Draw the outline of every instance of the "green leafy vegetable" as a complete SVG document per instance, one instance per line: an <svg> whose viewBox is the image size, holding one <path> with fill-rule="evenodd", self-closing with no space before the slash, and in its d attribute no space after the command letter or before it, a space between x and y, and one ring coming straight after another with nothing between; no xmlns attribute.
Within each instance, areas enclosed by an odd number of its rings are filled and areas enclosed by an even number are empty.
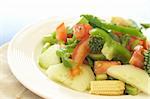
<svg viewBox="0 0 150 99"><path fill-rule="evenodd" d="M71 61L69 57L70 57L74 49L79 42L73 35L73 38L72 38L68 40L67 41L67 46L66 44L64 49L57 50L56 54L57 52L57 54L61 59L64 65L64 66L68 67L72 67Z"/></svg>
<svg viewBox="0 0 150 99"><path fill-rule="evenodd" d="M119 26L111 23L107 23L103 21L97 17L96 17L92 15L80 15L86 18L89 22L91 25L95 27L95 26L99 28L101 28L105 30L110 30L108 29L115 31L120 32L124 34L130 34L130 35L139 37L144 39L145 38L140 29L139 29L132 27Z"/></svg>
<svg viewBox="0 0 150 99"><path fill-rule="evenodd" d="M52 45L53 45L57 42L56 37L56 32L53 32L53 33L46 35L43 37L43 43L46 44L44 43L49 42L51 46Z"/></svg>
<svg viewBox="0 0 150 99"><path fill-rule="evenodd" d="M73 32L73 28L69 27L67 27L66 30L67 30L67 34L72 34Z"/></svg>
<svg viewBox="0 0 150 99"><path fill-rule="evenodd" d="M69 58L71 54L67 52L68 51L64 49L60 49L56 51L57 56L59 56L62 60L62 64L63 62L64 66L68 67L72 67L71 60Z"/></svg>
<svg viewBox="0 0 150 99"><path fill-rule="evenodd" d="M148 74L150 77L150 49L148 50L144 53L144 69Z"/></svg>
<svg viewBox="0 0 150 99"><path fill-rule="evenodd" d="M66 48L75 48L76 46L79 42L78 40L74 40L71 44L71 41L70 44L66 45Z"/></svg>
<svg viewBox="0 0 150 99"><path fill-rule="evenodd" d="M79 24L89 24L89 21L84 17L80 17L80 19L78 23Z"/></svg>
<svg viewBox="0 0 150 99"><path fill-rule="evenodd" d="M111 60L116 57L117 57L117 59L123 63L128 63L131 57L131 53L119 43L114 40L110 37L108 33L101 29L97 28L93 29L90 31L90 33L92 36L96 36L96 35L102 38L103 38L103 39L105 43L103 47L101 53L102 51L102 54L107 58L105 59Z"/></svg>

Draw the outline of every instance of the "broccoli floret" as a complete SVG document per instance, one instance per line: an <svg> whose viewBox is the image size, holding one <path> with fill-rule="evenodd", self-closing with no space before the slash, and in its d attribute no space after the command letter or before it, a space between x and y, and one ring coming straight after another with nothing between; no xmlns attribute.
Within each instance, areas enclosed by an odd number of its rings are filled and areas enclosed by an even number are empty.
<svg viewBox="0 0 150 99"><path fill-rule="evenodd" d="M144 69L148 74L150 77L150 49L148 49L144 54Z"/></svg>
<svg viewBox="0 0 150 99"><path fill-rule="evenodd" d="M107 59L109 60L116 59L120 61L125 64L127 64L129 61L131 57L131 53L119 43L112 39L107 32L101 29L97 28L93 29L90 31L91 36L96 36L100 37L104 40L104 44L101 51L102 53L106 58Z"/></svg>
<svg viewBox="0 0 150 99"><path fill-rule="evenodd" d="M101 49L103 48L104 42L104 41L101 37L97 36L90 36L89 43L89 45L91 53L92 53L96 54L101 53Z"/></svg>

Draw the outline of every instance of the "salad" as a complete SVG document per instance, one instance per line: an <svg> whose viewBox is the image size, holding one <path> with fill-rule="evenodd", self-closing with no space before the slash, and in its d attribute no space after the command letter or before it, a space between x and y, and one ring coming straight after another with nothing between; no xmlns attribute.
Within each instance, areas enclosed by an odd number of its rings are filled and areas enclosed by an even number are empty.
<svg viewBox="0 0 150 99"><path fill-rule="evenodd" d="M80 15L80 20L76 22L73 26L68 26L63 22L59 24L55 31L43 37L43 48L38 61L41 68L44 69L45 73L48 77L50 79L72 89L78 91L87 91L91 94L102 95L137 95L140 93L150 94L150 44L147 38L143 35L142 30L150 27L150 24L144 24L138 25L132 20L128 19L124 19L120 17L112 17L111 21L109 22L92 15L85 15Z"/></svg>

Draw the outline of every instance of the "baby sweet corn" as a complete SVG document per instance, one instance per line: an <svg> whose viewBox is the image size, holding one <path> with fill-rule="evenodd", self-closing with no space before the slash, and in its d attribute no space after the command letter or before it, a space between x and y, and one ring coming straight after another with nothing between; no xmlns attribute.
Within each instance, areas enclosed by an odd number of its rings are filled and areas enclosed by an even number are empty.
<svg viewBox="0 0 150 99"><path fill-rule="evenodd" d="M91 88L90 92L91 94L104 95L111 95L109 96L116 95L122 95L123 94L125 89L125 85L122 81L116 80L103 80L101 81L91 81Z"/></svg>

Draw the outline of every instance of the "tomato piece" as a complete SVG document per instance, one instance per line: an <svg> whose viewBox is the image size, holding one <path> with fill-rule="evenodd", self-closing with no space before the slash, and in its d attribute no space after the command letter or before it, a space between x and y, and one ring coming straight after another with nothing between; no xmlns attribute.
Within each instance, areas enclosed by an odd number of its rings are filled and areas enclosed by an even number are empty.
<svg viewBox="0 0 150 99"><path fill-rule="evenodd" d="M83 38L75 48L72 55L72 59L79 65L81 65L83 62L85 58L89 52L90 50L88 45L89 37L88 35L87 37Z"/></svg>
<svg viewBox="0 0 150 99"><path fill-rule="evenodd" d="M56 29L56 38L59 42L60 41L66 42L67 40L67 32L65 26L64 22L63 24L62 22Z"/></svg>
<svg viewBox="0 0 150 99"><path fill-rule="evenodd" d="M112 66L122 65L121 64L119 61L96 61L94 65L94 72L97 76L97 74L106 73L107 69Z"/></svg>
<svg viewBox="0 0 150 99"><path fill-rule="evenodd" d="M148 50L150 47L150 42L147 41L149 40L145 40L144 39L143 44L144 49Z"/></svg>
<svg viewBox="0 0 150 99"><path fill-rule="evenodd" d="M144 60L143 49L144 51L143 46L139 45L135 47L135 50L129 62L131 64L139 68L143 69L144 65Z"/></svg>
<svg viewBox="0 0 150 99"><path fill-rule="evenodd" d="M134 36L133 35L130 39L128 44L127 47L128 50L133 51L135 46L137 45L140 45L144 47L144 43L145 41L141 39ZM135 41L137 41L138 39L138 43L135 45Z"/></svg>
<svg viewBox="0 0 150 99"><path fill-rule="evenodd" d="M67 38L72 38L73 34L69 34L68 33Z"/></svg>
<svg viewBox="0 0 150 99"><path fill-rule="evenodd" d="M73 77L79 74L80 74L80 68L81 67L77 66L76 67L71 69L70 72L69 72L71 77Z"/></svg>
<svg viewBox="0 0 150 99"><path fill-rule="evenodd" d="M88 24L76 24L73 28L73 32L74 30L73 34L75 35L78 40L80 40L89 35L89 31L93 28Z"/></svg>
<svg viewBox="0 0 150 99"><path fill-rule="evenodd" d="M85 33L89 34L89 32L92 28L92 26L88 24L84 24L85 29Z"/></svg>

